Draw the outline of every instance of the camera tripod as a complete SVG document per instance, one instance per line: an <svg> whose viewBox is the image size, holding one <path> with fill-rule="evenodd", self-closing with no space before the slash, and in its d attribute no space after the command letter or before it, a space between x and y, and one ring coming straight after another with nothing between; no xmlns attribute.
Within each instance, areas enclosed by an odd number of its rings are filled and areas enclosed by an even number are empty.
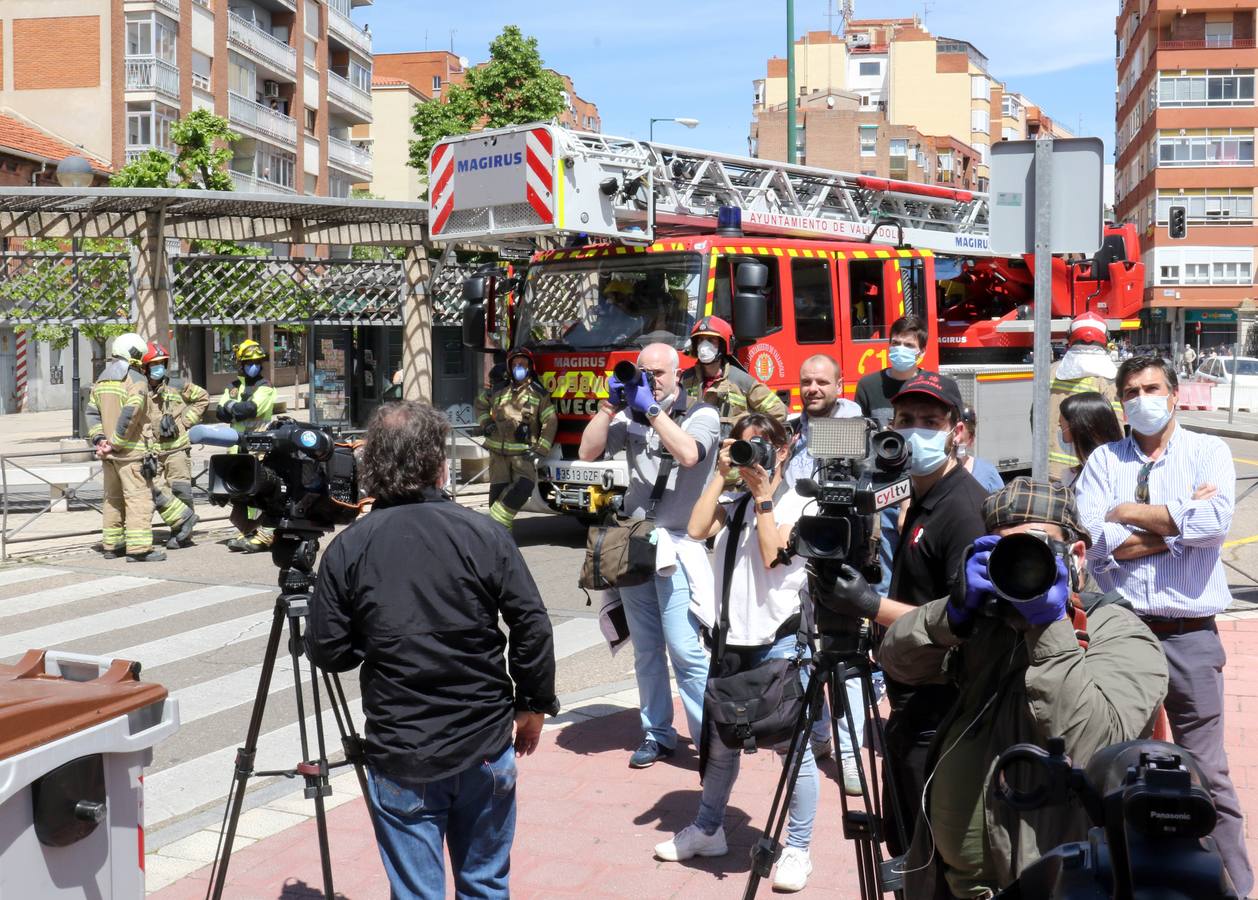
<svg viewBox="0 0 1258 900"><path fill-rule="evenodd" d="M278 580L280 587L245 742L237 751L233 780L224 815L224 825L211 869L207 896L219 900L223 895L231 854L248 781L252 777L302 777L305 782L304 796L314 803L325 900L335 899L324 799L331 794L329 770L346 765L354 765L364 798L368 795L361 736L356 733L339 675L316 671L314 663L308 660L317 756L311 756L300 662L305 650L301 623L309 613L309 598L314 579L313 566L318 550L318 540L325 530L309 522L298 528L289 519L277 529L271 557L280 570ZM291 770L255 771L253 766L281 638L286 621L289 633L288 649L293 667L301 761ZM345 760L329 764L323 726L319 680L321 674L340 736Z"/></svg>
<svg viewBox="0 0 1258 900"><path fill-rule="evenodd" d="M903 875L893 868L899 857L884 861L881 848L884 818L873 745L885 746L884 728L874 688L868 648L855 621L844 621L839 635L825 627L821 628L821 649L811 658L811 674L799 716L793 727L788 750L765 827L752 851L751 869L743 897L748 900L755 896L761 879L768 877L780 849L780 839L814 722L820 717L827 688L831 712L831 736L837 757L840 748L837 715L843 715L849 734L856 735L856 724L869 721L877 740L867 741L868 771L859 752L853 753L861 786L862 809L851 809L847 792L840 790L844 838L855 842L858 874L862 900L874 900L887 891L901 897ZM845 687L848 678L859 678L863 701L858 720L848 702ZM892 808L898 808L896 785L890 772L886 773ZM902 846L907 846L903 824L896 815L891 815Z"/></svg>

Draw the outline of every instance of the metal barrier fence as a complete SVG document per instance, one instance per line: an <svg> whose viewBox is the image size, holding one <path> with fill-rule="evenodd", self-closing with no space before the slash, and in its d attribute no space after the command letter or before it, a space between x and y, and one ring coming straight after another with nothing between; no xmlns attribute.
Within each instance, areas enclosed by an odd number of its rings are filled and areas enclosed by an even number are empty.
<svg viewBox="0 0 1258 900"><path fill-rule="evenodd" d="M473 439L473 435L481 438L480 429L475 425L452 425L447 443L448 485L451 495L457 498L460 485L459 477L462 473L464 460L487 459L487 453L482 449L483 445L480 441ZM463 481L462 486L465 487L488 479L489 468L487 464L476 473ZM459 440L460 436L467 440L465 444L460 444Z"/></svg>
<svg viewBox="0 0 1258 900"><path fill-rule="evenodd" d="M7 560L12 546L70 538L99 536L103 509L103 467L91 449L31 451L0 454L0 561ZM227 511L217 516L206 516L209 508L202 483L207 469L203 467L193 477L194 498L200 500L196 508L202 524L228 520ZM37 522L45 526L54 521L43 517L65 515L64 527L34 529ZM49 461L41 465L35 461L41 459Z"/></svg>

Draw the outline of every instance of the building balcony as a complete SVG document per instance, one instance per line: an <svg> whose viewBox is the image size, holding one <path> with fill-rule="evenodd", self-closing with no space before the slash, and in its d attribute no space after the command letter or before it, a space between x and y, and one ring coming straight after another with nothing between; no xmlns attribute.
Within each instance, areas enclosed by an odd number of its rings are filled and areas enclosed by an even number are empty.
<svg viewBox="0 0 1258 900"><path fill-rule="evenodd" d="M297 138L297 121L292 118L239 95L229 91L229 120L234 124L239 125L269 140L279 141L290 147L295 147Z"/></svg>
<svg viewBox="0 0 1258 900"><path fill-rule="evenodd" d="M180 5L179 0L155 0L155 5L162 10L164 14L178 21L180 11Z"/></svg>
<svg viewBox="0 0 1258 900"><path fill-rule="evenodd" d="M351 19L348 10L348 2L338 3L334 0L327 5L328 13L328 27L330 36L341 40L358 52L369 58L372 54L372 36Z"/></svg>
<svg viewBox="0 0 1258 900"><path fill-rule="evenodd" d="M271 193L292 194L297 193L293 188L274 183L257 177L249 173L245 173L229 170L236 191L244 193L259 194Z"/></svg>
<svg viewBox="0 0 1258 900"><path fill-rule="evenodd" d="M328 163L349 173L363 176L363 181L371 180L373 172L373 159L371 153L350 142L328 136Z"/></svg>
<svg viewBox="0 0 1258 900"><path fill-rule="evenodd" d="M180 71L175 65L154 57L140 57L130 56L125 59L126 81L126 91L158 91L178 101L180 94Z"/></svg>
<svg viewBox="0 0 1258 900"><path fill-rule="evenodd" d="M243 53L266 67L289 76L295 80L297 72L296 50L266 31L235 13L229 12L227 17L228 21L228 40L229 46Z"/></svg>
<svg viewBox="0 0 1258 900"><path fill-rule="evenodd" d="M372 122L372 105L371 96L369 92L353 84L347 79L332 71L328 71L328 92L329 100L335 103L349 113L354 122Z"/></svg>
<svg viewBox="0 0 1258 900"><path fill-rule="evenodd" d="M174 154L172 149L150 145L127 145L125 149L125 163L129 164L142 156L150 150L158 150L168 154Z"/></svg>
<svg viewBox="0 0 1258 900"><path fill-rule="evenodd" d="M1157 51L1209 50L1218 49L1255 49L1258 45L1255 39L1229 38L1211 38L1199 40L1159 40L1156 46Z"/></svg>

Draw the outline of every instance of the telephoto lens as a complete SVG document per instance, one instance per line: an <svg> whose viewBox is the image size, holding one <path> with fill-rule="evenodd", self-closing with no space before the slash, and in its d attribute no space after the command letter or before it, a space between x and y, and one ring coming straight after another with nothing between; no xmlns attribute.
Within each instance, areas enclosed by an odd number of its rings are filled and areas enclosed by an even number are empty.
<svg viewBox="0 0 1258 900"><path fill-rule="evenodd" d="M988 577L1000 596L1015 603L1028 601L1044 595L1058 579L1057 556L1047 542L1032 534L1026 533L1016 533L1001 538L992 549L988 561Z"/></svg>
<svg viewBox="0 0 1258 900"><path fill-rule="evenodd" d="M638 384L640 377L638 368L631 360L622 360L615 365L613 371L614 377L623 385L629 385Z"/></svg>
<svg viewBox="0 0 1258 900"><path fill-rule="evenodd" d="M747 440L736 440L730 445L729 453L731 461L738 468L759 465L771 474L773 469L775 455L771 444L764 437L754 437Z"/></svg>

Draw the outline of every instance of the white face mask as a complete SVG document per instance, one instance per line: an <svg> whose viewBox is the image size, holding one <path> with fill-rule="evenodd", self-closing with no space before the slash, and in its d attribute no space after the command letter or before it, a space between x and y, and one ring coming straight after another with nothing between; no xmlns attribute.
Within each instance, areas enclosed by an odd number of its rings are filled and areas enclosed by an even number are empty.
<svg viewBox="0 0 1258 900"><path fill-rule="evenodd" d="M698 342L696 350L696 355L699 361L704 364L709 364L715 361L719 355L719 349L714 342L706 340L702 340Z"/></svg>
<svg viewBox="0 0 1258 900"><path fill-rule="evenodd" d="M1142 394L1123 403L1125 416L1133 431L1146 436L1157 434L1166 426L1172 415L1168 403L1168 396L1164 395Z"/></svg>
<svg viewBox="0 0 1258 900"><path fill-rule="evenodd" d="M1059 427L1057 438L1058 438L1058 443L1063 453L1070 455L1075 455L1073 443L1065 440L1063 430Z"/></svg>

